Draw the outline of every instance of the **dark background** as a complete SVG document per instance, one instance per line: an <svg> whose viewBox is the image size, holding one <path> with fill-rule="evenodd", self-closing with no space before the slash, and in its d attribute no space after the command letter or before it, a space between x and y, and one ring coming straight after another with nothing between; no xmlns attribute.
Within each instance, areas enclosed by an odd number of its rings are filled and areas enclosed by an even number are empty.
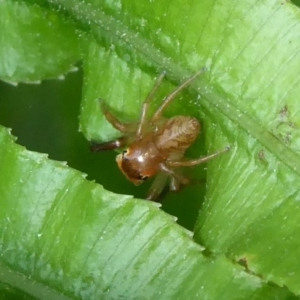
<svg viewBox="0 0 300 300"><path fill-rule="evenodd" d="M50 159L62 161L67 161L69 166L87 174L89 180L94 180L102 185L107 189L116 193L133 195L138 198L144 197L151 182L145 183L138 188L124 178L117 166L115 160L116 152L90 153L89 148L89 143L78 129L79 125L81 91L83 76L81 68L77 72L68 74L64 80L50 80L44 81L39 84L20 84L16 86L0 81L0 124L6 127L12 128L12 134L18 138L17 142L29 150L48 154ZM199 200L199 190L204 195L205 184L198 184L184 189L178 193L167 194L163 202L163 209L169 213L178 216L180 224L192 230L197 217L203 196Z"/></svg>

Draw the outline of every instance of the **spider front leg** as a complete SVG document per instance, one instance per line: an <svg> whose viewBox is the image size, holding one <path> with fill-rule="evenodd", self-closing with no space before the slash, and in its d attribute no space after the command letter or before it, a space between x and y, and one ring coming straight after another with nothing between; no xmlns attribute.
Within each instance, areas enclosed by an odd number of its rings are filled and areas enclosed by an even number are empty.
<svg viewBox="0 0 300 300"><path fill-rule="evenodd" d="M137 125L133 123L126 123L122 122L112 114L105 102L102 99L101 104L101 108L104 115L107 121L116 129L123 133L131 133L136 131L136 127Z"/></svg>
<svg viewBox="0 0 300 300"><path fill-rule="evenodd" d="M129 138L136 129L137 125L134 123L124 123L122 122L117 118L113 115L107 106L104 101L101 101L101 108L104 115L108 122L116 129L125 134L124 136L120 138L115 140L102 143L93 142L91 146L90 145L90 150L93 152L98 152L108 150L113 150L124 147L129 142L130 138Z"/></svg>
<svg viewBox="0 0 300 300"><path fill-rule="evenodd" d="M90 145L90 150L93 152L98 152L108 150L113 150L121 148L125 146L127 142L127 138L125 137L118 138L120 139L102 143L99 143L93 142L91 146Z"/></svg>

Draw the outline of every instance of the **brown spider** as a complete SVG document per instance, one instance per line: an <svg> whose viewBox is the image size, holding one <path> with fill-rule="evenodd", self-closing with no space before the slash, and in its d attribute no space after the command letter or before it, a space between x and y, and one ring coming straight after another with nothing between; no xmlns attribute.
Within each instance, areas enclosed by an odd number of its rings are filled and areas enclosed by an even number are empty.
<svg viewBox="0 0 300 300"><path fill-rule="evenodd" d="M162 116L163 112L172 101L183 89L204 71L200 70L175 89L172 93L165 97L161 105L150 118L147 115L149 104L162 81L166 73L163 73L159 76L152 90L143 103L139 123L123 123L114 116L110 112L102 100L102 110L107 120L118 130L123 133L122 137L116 140L98 144L93 144L90 149L95 152L120 148L127 148L122 153L117 156L116 160L121 171L128 179L136 185L140 185L144 181L150 177L157 175L147 195L147 199L154 200L160 195L163 190L169 176L170 178L170 191L178 191L181 185L185 185L189 183L189 179L181 175L176 169L180 167L185 167L194 166L205 162L227 151L228 147L222 150L207 156L190 160L185 160L184 155L185 151L193 144L200 132L200 124L197 119L189 116L175 116L169 119Z"/></svg>

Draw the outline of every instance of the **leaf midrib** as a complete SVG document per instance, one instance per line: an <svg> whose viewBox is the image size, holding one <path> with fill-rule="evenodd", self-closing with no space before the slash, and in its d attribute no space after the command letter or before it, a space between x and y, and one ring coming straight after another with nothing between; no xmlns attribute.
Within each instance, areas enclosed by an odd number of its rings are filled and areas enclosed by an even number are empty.
<svg viewBox="0 0 300 300"><path fill-rule="evenodd" d="M133 49L144 56L146 59L151 61L159 71L167 70L167 77L173 81L179 82L184 78L191 76L191 72L174 61L156 48L147 40L130 30L120 22L113 17L108 15L101 11L97 10L91 5L89 5L85 2L78 3L73 0L49 0L49 2L57 5L61 5L68 11L78 20L86 23L91 26L92 31L96 38L105 36L117 44L121 44L128 48L128 50ZM190 86L193 91L199 94L201 90L205 91L205 95L200 99L204 99L224 114L228 118L253 137L262 145L299 176L300 176L300 157L260 124L259 124L245 112L238 108L233 104L226 100L226 97L213 88L208 89L207 83L203 80L199 80Z"/></svg>
<svg viewBox="0 0 300 300"><path fill-rule="evenodd" d="M4 266L3 261L0 265L0 281L18 290L22 291L27 294L38 299L49 300L54 300L52 299L61 300L70 300L74 299L67 296L63 295L58 291L52 288L48 285L44 285L43 283L38 282L32 278L19 273L5 265Z"/></svg>

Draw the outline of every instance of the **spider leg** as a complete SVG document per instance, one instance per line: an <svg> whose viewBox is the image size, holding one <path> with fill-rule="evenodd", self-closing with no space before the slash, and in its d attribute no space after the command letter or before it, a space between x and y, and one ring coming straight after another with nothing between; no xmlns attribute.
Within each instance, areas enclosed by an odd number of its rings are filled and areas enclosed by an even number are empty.
<svg viewBox="0 0 300 300"><path fill-rule="evenodd" d="M167 96L166 96L161 105L154 114L151 119L151 121L154 121L160 118L161 116L161 115L166 108L179 93L180 92L189 84L200 75L203 74L204 70L204 68L203 68L185 81L179 86L170 94Z"/></svg>
<svg viewBox="0 0 300 300"><path fill-rule="evenodd" d="M189 179L185 177L180 174L179 174L172 169L172 165L171 167L165 164L166 163L162 163L158 166L160 166L160 170L165 173L172 177L173 177L182 184L184 185L189 184L190 180Z"/></svg>
<svg viewBox="0 0 300 300"><path fill-rule="evenodd" d="M136 128L136 124L132 123L124 123L122 122L111 113L108 107L104 101L102 99L101 101L101 108L104 115L107 120L113 127L121 132L126 133L130 132L134 132Z"/></svg>
<svg viewBox="0 0 300 300"><path fill-rule="evenodd" d="M158 197L160 196L163 191L165 186L166 186L168 175L162 172L157 174L147 194L146 199L149 200L155 201L159 201Z"/></svg>
<svg viewBox="0 0 300 300"><path fill-rule="evenodd" d="M92 143L90 147L90 150L93 152L98 152L108 150L112 150L124 147L125 146L127 142L127 138L123 137L120 138L116 140L102 143Z"/></svg>
<svg viewBox="0 0 300 300"><path fill-rule="evenodd" d="M173 192L178 192L180 189L182 184L181 184L179 180L178 181L175 177L171 177L170 181L169 190Z"/></svg>
<svg viewBox="0 0 300 300"><path fill-rule="evenodd" d="M227 147L222 150L220 150L210 155L196 159L184 161L180 160L176 161L171 161L171 160L166 162L167 166L172 168L173 167L185 167L199 165L199 164L204 163L226 152L231 148Z"/></svg>
<svg viewBox="0 0 300 300"><path fill-rule="evenodd" d="M165 75L165 72L162 72L160 76L158 77L154 86L143 103L141 113L140 119L137 130L136 135L136 140L137 140L141 139L142 131L144 125L146 121L147 114L149 105L149 102L152 100L155 93L158 89L162 82Z"/></svg>

